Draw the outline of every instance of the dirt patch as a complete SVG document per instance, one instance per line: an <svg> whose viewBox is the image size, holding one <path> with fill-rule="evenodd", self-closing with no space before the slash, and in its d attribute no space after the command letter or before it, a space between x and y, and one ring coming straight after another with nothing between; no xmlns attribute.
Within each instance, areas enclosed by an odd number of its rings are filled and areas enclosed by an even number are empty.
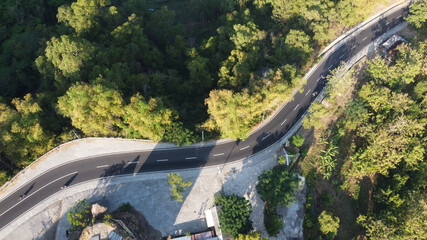
<svg viewBox="0 0 427 240"><path fill-rule="evenodd" d="M134 235L138 239L146 240L159 239L161 238L161 233L150 225L142 213L132 208L131 210L125 210L119 209L112 213L113 219L117 219L122 221L126 226ZM112 224L114 224L117 230L116 231L122 236L130 236L121 226L119 226L118 222L112 221Z"/></svg>

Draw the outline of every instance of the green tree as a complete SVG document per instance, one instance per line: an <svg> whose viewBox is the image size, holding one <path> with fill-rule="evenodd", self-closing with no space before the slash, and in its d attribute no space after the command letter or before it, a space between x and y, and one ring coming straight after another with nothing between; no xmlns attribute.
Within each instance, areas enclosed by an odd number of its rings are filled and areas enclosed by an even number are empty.
<svg viewBox="0 0 427 240"><path fill-rule="evenodd" d="M5 166L13 170L14 167L22 168L29 164L50 149L53 144L53 137L41 127L41 114L42 110L37 102L32 98L31 94L26 94L23 99L16 98L11 101L15 108L14 110L5 104L0 103L0 152L4 153L11 162L11 165L6 164Z"/></svg>
<svg viewBox="0 0 427 240"><path fill-rule="evenodd" d="M331 177L336 165L336 159L334 158L338 153L338 147L334 144L331 142L332 143L328 143L326 149L321 151L320 160L318 169L325 179L329 180L330 176Z"/></svg>
<svg viewBox="0 0 427 240"><path fill-rule="evenodd" d="M312 127L319 128L323 128L325 124L324 125L323 118L328 115L328 111L324 105L322 103L318 102L313 102L315 103L312 103L308 111L308 115L303 119L303 123L302 124L304 128L309 129Z"/></svg>
<svg viewBox="0 0 427 240"><path fill-rule="evenodd" d="M256 121L256 117L259 117L262 113L262 103L260 95L251 96L247 91L240 93L234 93L230 90L213 90L205 101L205 103L208 107L208 112L211 117L204 125L207 129L212 130L218 129L220 132L223 138L241 139L244 140L250 135L251 127Z"/></svg>
<svg viewBox="0 0 427 240"><path fill-rule="evenodd" d="M68 213L68 219L71 225L70 229L71 231L80 230L84 228L90 224L92 216L91 215L91 204L85 199L79 202L70 209Z"/></svg>
<svg viewBox="0 0 427 240"><path fill-rule="evenodd" d="M295 146L298 147L302 146L305 140L301 135L297 134L298 135L294 135L291 139L291 143Z"/></svg>
<svg viewBox="0 0 427 240"><path fill-rule="evenodd" d="M119 127L122 123L121 117L123 116L123 101L120 93L114 90L106 88L100 85L92 85L77 83L70 88L65 95L58 99L58 105L59 113L65 117L71 118L73 126L81 130L88 136L117 136L120 131Z"/></svg>
<svg viewBox="0 0 427 240"><path fill-rule="evenodd" d="M237 238L233 238L236 240L268 240L268 238L261 238L261 233L259 232L253 232L249 234L239 234Z"/></svg>
<svg viewBox="0 0 427 240"><path fill-rule="evenodd" d="M182 122L174 122L170 127L166 129L165 134L163 140L169 142L175 143L180 146L187 145L188 145L196 141L195 136L194 138L193 132L188 129L184 127Z"/></svg>
<svg viewBox="0 0 427 240"><path fill-rule="evenodd" d="M95 30L99 27L101 19L103 15L110 14L114 14L115 7L113 6L109 8L107 7L110 5L110 1L102 0L78 0L70 5L72 6L64 5L58 8L58 15L57 13L58 22L63 22L67 25L72 27L78 35L91 31Z"/></svg>
<svg viewBox="0 0 427 240"><path fill-rule="evenodd" d="M170 186L171 196L170 195L171 200L175 200L179 202L183 202L183 198L182 194L184 193L185 189L191 186L193 182L189 181L185 181L185 182L182 180L182 176L179 174L173 173L169 173L168 176L168 182Z"/></svg>
<svg viewBox="0 0 427 240"><path fill-rule="evenodd" d="M181 26L176 24L175 17L175 11L169 10L167 6L163 6L158 10L157 10L150 15L146 25L148 37L160 47L165 48L173 42L176 36L181 33Z"/></svg>
<svg viewBox="0 0 427 240"><path fill-rule="evenodd" d="M45 56L47 61L51 62L56 69L60 70L62 74L66 77L70 77L74 74L79 72L79 70L83 67L85 62L89 61L92 57L92 53L94 52L94 48L90 42L84 39L74 37L65 35L63 35L59 38L54 37L46 43ZM42 60L36 60L36 63L40 62Z"/></svg>
<svg viewBox="0 0 427 240"><path fill-rule="evenodd" d="M230 40L234 43L237 50L244 50L251 46L257 41L264 39L265 39L266 35L264 31L259 30L257 26L252 22L249 22L244 25L240 24L238 24L234 25L233 28L235 32L234 33L230 38Z"/></svg>
<svg viewBox="0 0 427 240"><path fill-rule="evenodd" d="M409 6L409 15L405 18L408 22L410 24L413 26L423 34L427 34L427 1L425 0L417 0Z"/></svg>
<svg viewBox="0 0 427 240"><path fill-rule="evenodd" d="M310 37L304 32L300 30L291 29L287 35L286 36L285 41L285 45L288 61L290 63L292 63L305 64L305 63L313 52L313 49L310 42Z"/></svg>
<svg viewBox="0 0 427 240"><path fill-rule="evenodd" d="M294 193L298 186L299 180L298 175L294 172L288 169L286 166L281 165L272 169L266 170L258 177L259 182L256 187L258 193L263 201L275 208L277 205L284 206L289 206L293 202L295 198Z"/></svg>
<svg viewBox="0 0 427 240"><path fill-rule="evenodd" d="M329 213L328 213L325 211L324 211L319 215L318 219L320 226L320 230L325 236L326 234L327 239L333 239L336 235L338 231L340 221L338 217L335 217Z"/></svg>
<svg viewBox="0 0 427 240"><path fill-rule="evenodd" d="M220 228L230 236L236 237L240 234L245 234L249 233L252 229L252 221L250 220L250 216L252 211L252 207L249 202L249 201L242 197L235 195L224 196L219 194L220 195L215 196L215 204L222 207L219 213L219 220L221 224Z"/></svg>
<svg viewBox="0 0 427 240"><path fill-rule="evenodd" d="M138 94L131 97L130 104L125 107L123 119L125 124L129 125L131 129L137 132L136 136L141 136L148 139L158 141L162 140L167 129L171 128L173 121L176 117L176 116L171 110L164 107L161 100L152 98L147 102Z"/></svg>

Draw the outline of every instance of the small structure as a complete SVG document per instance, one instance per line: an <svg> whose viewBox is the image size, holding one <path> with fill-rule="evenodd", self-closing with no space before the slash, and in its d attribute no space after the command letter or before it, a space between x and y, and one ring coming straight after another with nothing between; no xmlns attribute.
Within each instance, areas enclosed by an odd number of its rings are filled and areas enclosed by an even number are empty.
<svg viewBox="0 0 427 240"><path fill-rule="evenodd" d="M396 47L403 43L408 43L408 41L402 37L398 35L394 35L391 37L383 43L381 45L383 49L382 51L384 55L388 58L392 58L395 55L396 51Z"/></svg>
<svg viewBox="0 0 427 240"><path fill-rule="evenodd" d="M205 215L207 226L207 230L202 232L188 234L187 236L183 236L172 238L170 237L166 239L181 240L223 240L222 232L219 228L218 209L216 206L212 208L205 211Z"/></svg>

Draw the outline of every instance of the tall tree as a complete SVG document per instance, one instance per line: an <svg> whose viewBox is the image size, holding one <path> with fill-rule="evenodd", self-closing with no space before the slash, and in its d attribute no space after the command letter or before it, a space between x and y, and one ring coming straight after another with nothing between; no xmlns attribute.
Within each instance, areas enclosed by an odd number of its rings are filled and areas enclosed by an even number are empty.
<svg viewBox="0 0 427 240"><path fill-rule="evenodd" d="M157 141L162 140L167 129L171 128L173 121L176 117L176 116L171 110L164 107L161 100L152 98L147 102L138 94L137 94L133 96L132 95L130 104L125 107L124 119L124 123L128 124L132 130L134 130L137 132L136 137L142 137Z"/></svg>
<svg viewBox="0 0 427 240"><path fill-rule="evenodd" d="M117 91L103 87L102 85L90 85L82 83L78 83L69 88L66 94L58 99L58 105L59 113L66 117L71 118L72 124L75 127L81 130L88 136L117 136L120 131L119 127L122 123L121 117L123 116L123 101L121 95Z"/></svg>
<svg viewBox="0 0 427 240"><path fill-rule="evenodd" d="M58 12L57 17L59 22L63 22L67 25L72 27L78 35L91 31L97 31L100 26L100 22L104 14L114 14L116 13L113 6L109 8L107 7L110 5L110 1L102 0L78 0L70 5L72 6L64 5L58 8Z"/></svg>

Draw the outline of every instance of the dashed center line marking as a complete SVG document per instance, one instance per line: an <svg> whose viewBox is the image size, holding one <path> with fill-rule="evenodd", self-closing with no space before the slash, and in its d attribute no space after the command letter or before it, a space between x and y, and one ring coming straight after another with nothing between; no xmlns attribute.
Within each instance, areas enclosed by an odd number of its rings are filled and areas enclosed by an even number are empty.
<svg viewBox="0 0 427 240"><path fill-rule="evenodd" d="M333 66L333 64L329 66L328 69L329 71Z"/></svg>
<svg viewBox="0 0 427 240"><path fill-rule="evenodd" d="M219 156L224 155L224 153L220 153L218 154L214 154L214 156Z"/></svg>
<svg viewBox="0 0 427 240"><path fill-rule="evenodd" d="M101 165L99 166L95 167L97 168L105 168L109 166L110 165Z"/></svg>
<svg viewBox="0 0 427 240"><path fill-rule="evenodd" d="M379 29L377 29L373 31L375 32L375 33L381 30Z"/></svg>
<svg viewBox="0 0 427 240"><path fill-rule="evenodd" d="M386 25L390 24L390 22L386 22Z"/></svg>
<svg viewBox="0 0 427 240"><path fill-rule="evenodd" d="M340 56L339 59L342 59L344 56L344 54Z"/></svg>
<svg viewBox="0 0 427 240"><path fill-rule="evenodd" d="M243 150L249 148L249 146L247 146L242 148L239 150Z"/></svg>
<svg viewBox="0 0 427 240"><path fill-rule="evenodd" d="M368 38L366 37L361 40L364 41Z"/></svg>
<svg viewBox="0 0 427 240"><path fill-rule="evenodd" d="M286 119L280 124L282 125L288 120Z"/></svg>
<svg viewBox="0 0 427 240"><path fill-rule="evenodd" d="M169 160L167 159L161 159L157 160L157 162L165 162Z"/></svg>
<svg viewBox="0 0 427 240"><path fill-rule="evenodd" d="M269 137L271 134L268 134L268 135L262 138L261 141L262 141Z"/></svg>
<svg viewBox="0 0 427 240"><path fill-rule="evenodd" d="M198 157L188 157L184 159L187 159L185 160L195 159Z"/></svg>
<svg viewBox="0 0 427 240"><path fill-rule="evenodd" d="M318 82L322 77L322 76L318 78L316 82Z"/></svg>
<svg viewBox="0 0 427 240"><path fill-rule="evenodd" d="M128 162L128 164L138 164L140 162L138 161L136 162Z"/></svg>
<svg viewBox="0 0 427 240"><path fill-rule="evenodd" d="M351 50L357 47L356 46L356 45L352 47Z"/></svg>
<svg viewBox="0 0 427 240"><path fill-rule="evenodd" d="M398 18L403 17L401 16L403 15L399 15L399 16L396 17Z"/></svg>
<svg viewBox="0 0 427 240"><path fill-rule="evenodd" d="M294 109L294 111L298 108L299 104L297 104L297 105Z"/></svg>
<svg viewBox="0 0 427 240"><path fill-rule="evenodd" d="M311 89L309 89L305 95L306 95L306 96L310 93Z"/></svg>

